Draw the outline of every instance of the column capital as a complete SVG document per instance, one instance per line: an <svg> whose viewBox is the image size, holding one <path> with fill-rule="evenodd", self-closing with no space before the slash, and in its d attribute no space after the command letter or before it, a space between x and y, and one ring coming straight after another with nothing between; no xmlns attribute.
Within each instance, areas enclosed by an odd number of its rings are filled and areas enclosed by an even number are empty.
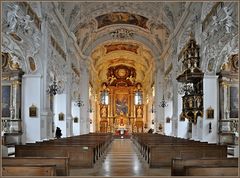
<svg viewBox="0 0 240 178"><path fill-rule="evenodd" d="M41 78L43 76L40 74L25 74L21 77L24 78Z"/></svg>
<svg viewBox="0 0 240 178"><path fill-rule="evenodd" d="M216 75L206 75L205 73L204 78L205 79L218 79L218 76Z"/></svg>

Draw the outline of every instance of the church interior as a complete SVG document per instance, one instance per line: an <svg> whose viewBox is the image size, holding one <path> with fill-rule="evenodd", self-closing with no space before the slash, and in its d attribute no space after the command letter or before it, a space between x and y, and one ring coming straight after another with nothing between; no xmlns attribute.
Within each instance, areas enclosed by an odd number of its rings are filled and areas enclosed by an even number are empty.
<svg viewBox="0 0 240 178"><path fill-rule="evenodd" d="M1 36L1 124L2 176L202 176L239 176L238 168L239 146L239 43L239 2L230 1L218 2L206 2L124 1L89 1L64 2L18 1L1 2L2 15Z"/></svg>

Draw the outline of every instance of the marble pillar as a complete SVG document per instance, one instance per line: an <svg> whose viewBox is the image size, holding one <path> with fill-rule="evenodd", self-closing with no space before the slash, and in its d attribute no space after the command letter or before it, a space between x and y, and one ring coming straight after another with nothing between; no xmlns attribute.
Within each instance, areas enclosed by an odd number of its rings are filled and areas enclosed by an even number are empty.
<svg viewBox="0 0 240 178"><path fill-rule="evenodd" d="M41 83L41 75L37 75L25 74L22 79L22 108L23 132L23 143L28 142L35 142L35 141L43 139L42 136L44 134L45 130L45 123L41 121L41 113L40 115L41 107L41 102L40 93L42 92L40 87ZM36 116L32 118L29 114L29 109L33 104L37 109Z"/></svg>
<svg viewBox="0 0 240 178"><path fill-rule="evenodd" d="M86 64L84 64L81 66L80 81L80 97L84 104L84 106L80 107L80 133L83 134L88 134L90 131L90 125L88 109L89 103L89 72Z"/></svg>

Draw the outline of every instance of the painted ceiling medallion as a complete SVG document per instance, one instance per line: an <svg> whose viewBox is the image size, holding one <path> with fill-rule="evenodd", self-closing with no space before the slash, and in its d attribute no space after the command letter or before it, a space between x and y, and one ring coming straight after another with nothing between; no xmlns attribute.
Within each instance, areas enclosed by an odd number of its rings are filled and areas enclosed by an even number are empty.
<svg viewBox="0 0 240 178"><path fill-rule="evenodd" d="M98 23L98 28L101 28L108 25L119 24L126 24L135 25L145 29L148 29L146 24L148 20L147 18L140 15L128 13L129 12L114 12L106 14L96 17L96 19Z"/></svg>
<svg viewBox="0 0 240 178"><path fill-rule="evenodd" d="M126 70L122 68L123 69L120 69L118 70L118 74L120 77L124 77L126 74Z"/></svg>
<svg viewBox="0 0 240 178"><path fill-rule="evenodd" d="M113 51L120 50L124 50L128 51L133 52L136 54L138 54L137 51L137 49L140 47L137 45L130 44L126 44L118 43L120 44L115 44L107 45L103 46L106 48L106 54Z"/></svg>
<svg viewBox="0 0 240 178"><path fill-rule="evenodd" d="M29 64L31 71L35 71L36 69L36 65L34 59L31 57L28 58Z"/></svg>
<svg viewBox="0 0 240 178"><path fill-rule="evenodd" d="M16 40L20 42L21 40L22 42L22 38L20 38L16 33L10 33L11 36Z"/></svg>

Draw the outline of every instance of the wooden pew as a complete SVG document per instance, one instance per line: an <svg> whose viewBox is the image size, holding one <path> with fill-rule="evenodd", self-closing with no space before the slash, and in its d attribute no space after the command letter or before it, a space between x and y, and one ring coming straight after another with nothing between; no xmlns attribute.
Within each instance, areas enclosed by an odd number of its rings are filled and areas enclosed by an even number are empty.
<svg viewBox="0 0 240 178"><path fill-rule="evenodd" d="M215 167L215 168L217 167L221 168L226 167L229 169L231 169L238 166L238 158L226 158L218 159L214 158L208 159L185 159L177 158L172 160L171 171L171 175L174 176L185 176L186 174L192 174L194 171L196 175L200 169L200 168L197 169L196 167L198 166L202 166L202 170L202 173L207 174L203 172L208 169L206 169L204 167L209 167L209 171L211 166L212 167L211 169ZM212 172L212 176L216 174L216 172L220 173L219 169L218 171L214 172ZM232 173L234 174L234 170ZM194 167L193 168L189 168L192 167ZM226 172L228 172L227 169ZM188 170L185 169L187 168ZM195 167L195 170L194 168ZM187 173L186 172L187 170Z"/></svg>
<svg viewBox="0 0 240 178"><path fill-rule="evenodd" d="M38 165L41 164L49 164L56 165L56 175L59 176L69 176L69 158L67 157L3 157L2 160L2 165L5 166L16 166L24 164Z"/></svg>
<svg viewBox="0 0 240 178"><path fill-rule="evenodd" d="M238 176L238 167L231 167L223 166L225 167L208 166L202 166L198 165L200 166L189 166L185 167L185 176Z"/></svg>
<svg viewBox="0 0 240 178"><path fill-rule="evenodd" d="M185 144L183 145L164 145L154 146L150 148L150 155L149 166L152 167L170 167L172 159L180 157L181 158L186 159L190 159L197 158L195 159L203 158L207 158L211 157L216 158L226 158L227 156L227 150L226 146L222 145L189 145Z"/></svg>
<svg viewBox="0 0 240 178"><path fill-rule="evenodd" d="M16 145L15 148L15 157L65 157L69 157L69 162L70 168L88 168L93 167L93 148L88 146L68 145L41 145L35 144L37 145Z"/></svg>
<svg viewBox="0 0 240 178"><path fill-rule="evenodd" d="M55 176L56 174L56 166L54 165L46 165L48 164L42 165L34 165L28 164L26 165L20 165L16 166L14 165L2 166L2 175L5 176Z"/></svg>
<svg viewBox="0 0 240 178"><path fill-rule="evenodd" d="M103 153L112 140L112 134L88 134L84 135L76 136L64 138L45 141L34 143L23 145L16 145L15 149L16 157L33 157L37 156L44 157L53 157L51 156L57 157L57 156L61 157L65 155L69 156L69 163L71 168L75 167L78 168L91 168L96 161Z"/></svg>
<svg viewBox="0 0 240 178"><path fill-rule="evenodd" d="M134 142L141 153L145 159L149 164L150 167L171 167L171 160L178 157L186 159L215 157L216 158L227 158L227 146L223 145L209 144L205 142L202 142L173 137L155 134L134 134L133 136Z"/></svg>

